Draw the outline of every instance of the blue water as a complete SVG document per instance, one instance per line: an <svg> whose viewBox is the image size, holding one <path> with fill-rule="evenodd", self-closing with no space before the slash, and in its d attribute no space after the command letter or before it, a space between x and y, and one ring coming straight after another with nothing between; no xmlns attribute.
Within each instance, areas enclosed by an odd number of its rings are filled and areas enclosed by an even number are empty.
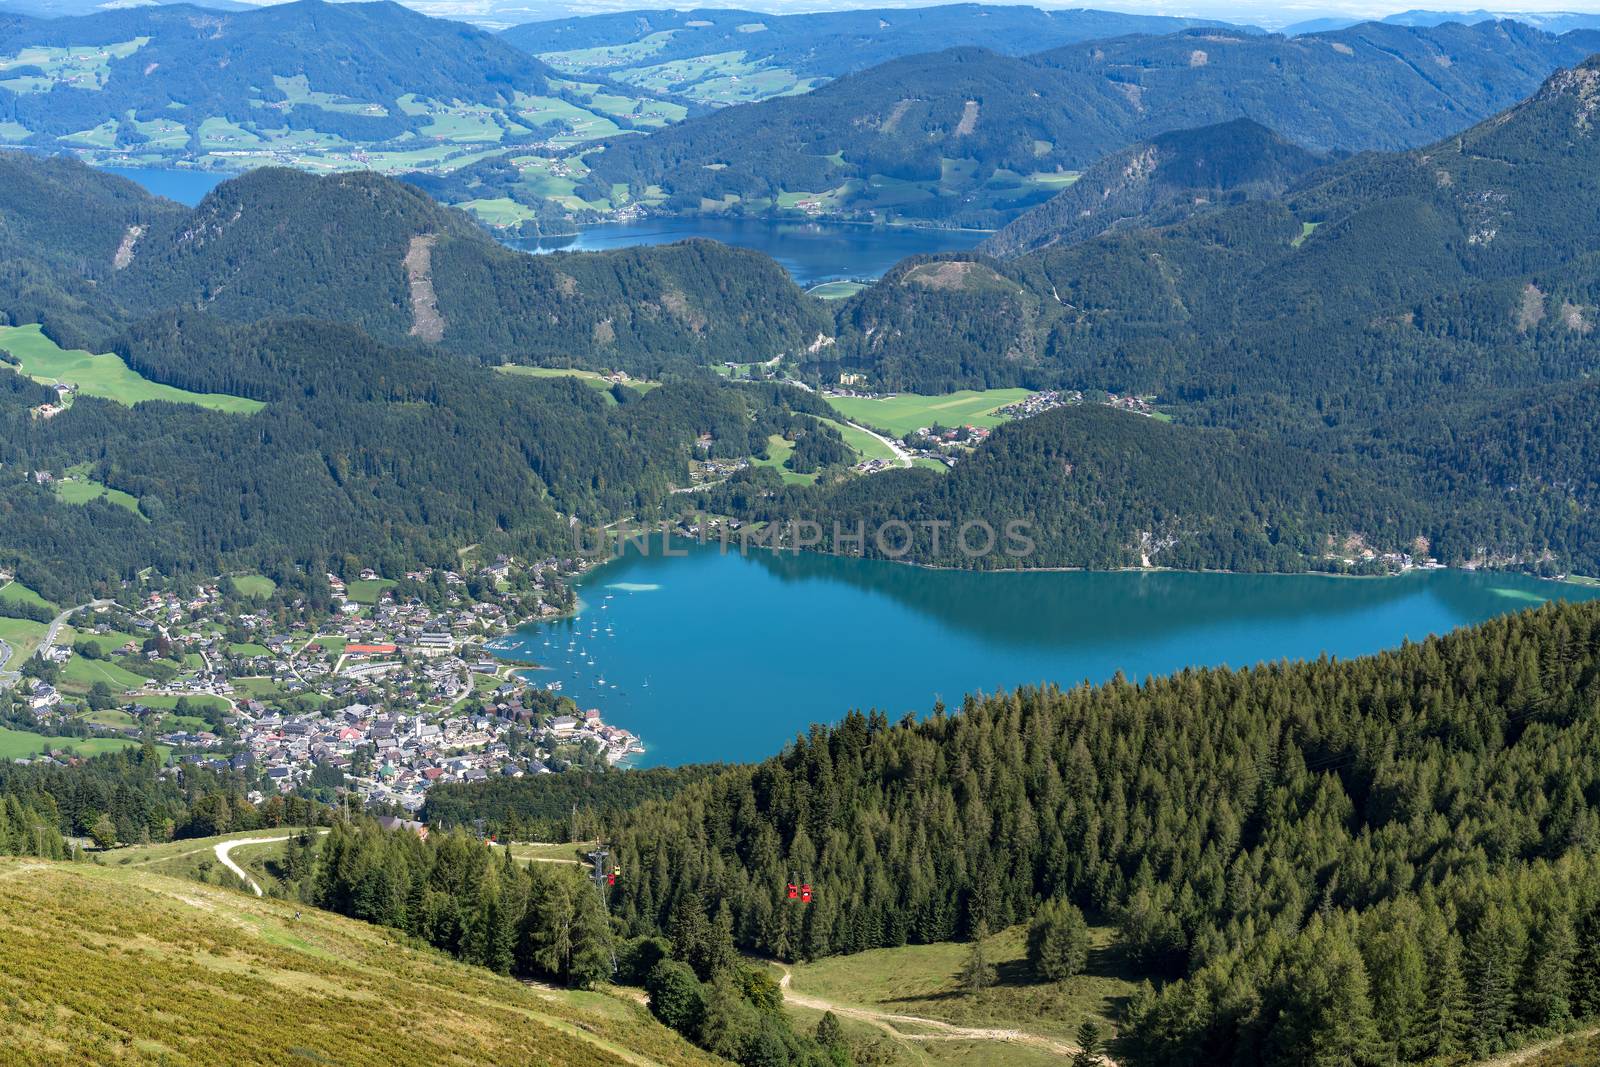
<svg viewBox="0 0 1600 1067"><path fill-rule="evenodd" d="M505 240L509 246L537 253L564 251L594 251L668 243L695 237L708 238L766 253L784 267L802 288L837 279L875 280L901 259L917 254L970 249L988 235L979 231L799 222L708 218L704 219L659 219L628 223L610 223L584 227L577 236Z"/></svg>
<svg viewBox="0 0 1600 1067"><path fill-rule="evenodd" d="M1135 679L1197 665L1247 666L1263 661L1368 654L1553 598L1590 599L1600 592L1510 575L1435 570L1388 579L1171 573L977 573L928 570L893 564L822 556L724 555L707 546L682 557L631 556L597 568L578 584L582 609L575 618L523 628L504 654L546 665L528 676L538 683L561 680L564 694L639 735L648 748L638 765L757 759L774 753L814 722L833 722L853 708L924 714L940 699L956 707L964 694L1046 682L1104 681L1119 671Z"/></svg>
<svg viewBox="0 0 1600 1067"><path fill-rule="evenodd" d="M180 169L105 167L106 171L136 182L150 192L192 207L220 183L236 175L231 173Z"/></svg>
<svg viewBox="0 0 1600 1067"><path fill-rule="evenodd" d="M510 247L539 254L561 251L599 251L669 243L695 237L708 238L771 255L803 288L836 279L874 280L903 258L916 254L971 249L988 234L976 231L758 220L664 219L627 223L609 223L586 227L576 236L503 240ZM236 176L230 173L185 169L105 167L107 171L135 181L149 191L192 207L224 180Z"/></svg>

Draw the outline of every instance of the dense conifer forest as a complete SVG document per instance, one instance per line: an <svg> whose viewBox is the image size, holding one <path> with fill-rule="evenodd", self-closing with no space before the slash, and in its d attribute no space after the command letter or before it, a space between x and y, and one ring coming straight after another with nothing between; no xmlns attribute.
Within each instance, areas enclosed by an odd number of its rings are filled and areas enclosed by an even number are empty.
<svg viewBox="0 0 1600 1067"><path fill-rule="evenodd" d="M1059 244L1072 244L1117 229L1162 227L1193 215L1249 200L1279 196L1297 179L1329 162L1329 157L1303 149L1248 118L1170 132L1110 154L1092 165L1068 188L1004 226L979 246L981 253L1001 257L1017 255Z"/></svg>
<svg viewBox="0 0 1600 1067"><path fill-rule="evenodd" d="M40 421L29 413L49 392L9 374L0 377L0 517L7 558L27 583L64 602L89 590L108 592L152 563L165 575L214 573L231 566L259 566L274 574L321 573L328 560L353 552L397 575L426 559L448 566L461 544L481 543L532 556L571 556L575 545L564 515L590 523L654 511L675 484L685 483L690 455L747 455L792 418L789 404L815 404L797 391L702 382L667 385L623 405L574 379L509 377L416 347L390 348L348 328L298 319L234 327L194 312L146 320L126 333L117 345L132 366L168 383L203 391L232 392L268 403L257 415L244 416L170 404L123 405L81 396L69 416ZM29 474L88 463L96 480L124 489L139 501L138 513L102 502L65 507ZM712 435L709 453L696 447L700 434Z"/></svg>
<svg viewBox="0 0 1600 1067"><path fill-rule="evenodd" d="M514 253L413 188L366 174L321 179L272 168L229 183L186 212L74 164L8 156L0 209L13 321L38 320L58 343L114 353L151 381L267 402L249 419L146 404L132 410L86 397L56 421L30 419L44 391L7 376L4 477L13 559L53 594L99 588L153 563L164 573L244 562L283 575L355 546L396 569L473 542L553 552L567 519L653 518L688 477L699 434L711 434L710 458L763 457L774 432L796 442L788 473L836 472L849 455L833 432L795 419L829 412L818 398L709 385L704 364L788 356L819 381L853 370L881 388L927 391L1015 384L1152 396L1178 425L1081 410L1004 428L949 478L914 470L792 488L758 466L701 501L740 519L936 522L1034 520L1035 552L986 554L975 564L919 541L904 559L967 566L1144 564L1284 570L1336 565L1343 544L1555 573L1600 571L1587 445L1596 307L1591 275L1597 140L1584 122L1596 72L1592 62L1556 76L1531 100L1452 139L1402 155L1365 154L1312 171L1277 197L1212 208L1172 225L1068 241L1004 262L973 254L911 258L861 294L831 307L803 295L770 259L707 242L543 258ZM623 369L670 383L646 395L492 375L475 366L511 360ZM1234 123L1238 149L1204 157L1218 172L1273 183L1308 160L1261 128ZM104 504L64 510L27 473L90 463L99 480L143 501L138 515ZM44 218L28 206L76 197L80 208ZM1161 142L1193 159L1195 136ZM233 465L198 464L199 455L251 458Z"/></svg>
<svg viewBox="0 0 1600 1067"><path fill-rule="evenodd" d="M1600 1014L1600 762L1600 607L1550 606L1363 660L1183 672L1169 678L969 697L961 709L893 725L876 714L852 714L835 728L816 727L775 759L713 777L615 818L608 838L621 869L615 911L634 933L667 931L687 900L715 910L740 948L791 959L958 938L1028 920L1043 903L1060 897L1117 925L1119 950L1151 977L1122 1022L1128 1063L1407 1063L1483 1054ZM787 907L784 885L798 879L816 886L813 904Z"/></svg>

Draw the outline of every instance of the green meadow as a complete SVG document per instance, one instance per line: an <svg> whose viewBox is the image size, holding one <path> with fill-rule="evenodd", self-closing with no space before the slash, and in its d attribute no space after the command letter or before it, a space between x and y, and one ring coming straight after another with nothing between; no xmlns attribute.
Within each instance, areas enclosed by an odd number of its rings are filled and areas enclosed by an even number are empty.
<svg viewBox="0 0 1600 1067"><path fill-rule="evenodd" d="M879 399L851 397L831 397L828 402L846 418L898 436L930 425L992 427L1009 420L993 413L999 408L1018 402L1030 395L1027 389L1011 388L978 391L966 390L944 395L932 396L906 393Z"/></svg>
<svg viewBox="0 0 1600 1067"><path fill-rule="evenodd" d="M86 693L97 683L104 683L118 694L141 688L148 680L112 662L104 660L94 660L75 655L63 667L61 674L62 690Z"/></svg>
<svg viewBox="0 0 1600 1067"><path fill-rule="evenodd" d="M787 469L784 465L794 451L796 445L780 434L774 434L768 437L768 455L767 459L753 458L752 463L756 466L770 467L777 470L785 483L794 484L813 484L817 477L817 473L800 474Z"/></svg>
<svg viewBox="0 0 1600 1067"><path fill-rule="evenodd" d="M64 350L43 334L38 323L22 326L0 326L0 348L20 361L22 373L44 384L68 383L84 395L107 399L130 406L145 401L158 401L191 404L226 413L253 413L266 406L259 401L221 394L200 394L152 382L127 367L121 358L113 354L94 354L81 350Z"/></svg>
<svg viewBox="0 0 1600 1067"><path fill-rule="evenodd" d="M992 935L985 947L999 975L995 985L975 991L965 988L958 977L972 946L966 942L917 945L826 958L792 967L792 990L851 1008L919 1018L961 1027L1014 1029L1049 1040L1071 1043L1080 1023L1091 1019L1111 1034L1119 1005L1136 990L1139 977L1123 962L1113 946L1113 930L1108 927L1091 927L1091 946L1086 973L1061 982L1041 982L1032 975L1026 961L1026 928L1014 927ZM984 1043L982 1063L1000 1063L1007 1043ZM924 1031L914 1023L893 1021L886 1031L907 1036Z"/></svg>
<svg viewBox="0 0 1600 1067"><path fill-rule="evenodd" d="M83 738L42 735L8 728L0 727L0 759L9 760L29 757L53 750L67 750L86 756L98 755L137 745L139 742L118 738Z"/></svg>
<svg viewBox="0 0 1600 1067"><path fill-rule="evenodd" d="M816 298L827 300L834 300L847 298L869 287L866 283L853 281L838 280L820 283L808 290L808 294Z"/></svg>
<svg viewBox="0 0 1600 1067"><path fill-rule="evenodd" d="M383 592L397 584L394 580L384 579L351 580L347 585L347 592L349 599L359 604L375 605Z"/></svg>
<svg viewBox="0 0 1600 1067"><path fill-rule="evenodd" d="M96 854L97 862L67 863L0 857L0 940L6 960L0 979L8 1007L2 1019L6 1064L384 1064L402 1067L465 1064L659 1065L665 1067L710 1067L723 1062L655 1022L644 1005L606 990L568 991L519 982L414 946L396 932L289 901L265 898L193 879L221 880L215 837ZM262 872L283 846L242 846L238 857L247 870ZM286 836L290 827L231 836Z"/></svg>
<svg viewBox="0 0 1600 1067"><path fill-rule="evenodd" d="M55 606L29 587L15 581L11 581L0 585L0 608L7 604L24 604L53 610Z"/></svg>
<svg viewBox="0 0 1600 1067"><path fill-rule="evenodd" d="M554 368L507 364L495 368L501 373L513 376L543 378L573 377L609 395L612 384L603 373L590 370L571 368ZM650 380L630 378L624 385L638 392L647 392L659 386L659 382Z"/></svg>
<svg viewBox="0 0 1600 1067"><path fill-rule="evenodd" d="M856 426L833 420L828 420L833 427L838 430L847 445L853 449L862 460L880 459L891 462L896 460L895 452L877 438Z"/></svg>
<svg viewBox="0 0 1600 1067"><path fill-rule="evenodd" d="M83 505L95 500L103 499L143 518L137 498L121 490L113 489L84 475L76 475L54 482L54 491L57 499L66 504Z"/></svg>
<svg viewBox="0 0 1600 1067"><path fill-rule="evenodd" d="M270 598L276 590L276 584L272 579L260 574L233 575L229 580L234 591L240 596L252 599L262 600Z"/></svg>
<svg viewBox="0 0 1600 1067"><path fill-rule="evenodd" d="M16 670L36 651L48 626L43 623L0 616L0 639L10 650L10 655L4 663L0 663L0 668Z"/></svg>
<svg viewBox="0 0 1600 1067"><path fill-rule="evenodd" d="M61 641L72 645L85 644L92 645L103 655L108 655L139 639L133 635L125 632L111 631L101 634L71 630L62 636Z"/></svg>

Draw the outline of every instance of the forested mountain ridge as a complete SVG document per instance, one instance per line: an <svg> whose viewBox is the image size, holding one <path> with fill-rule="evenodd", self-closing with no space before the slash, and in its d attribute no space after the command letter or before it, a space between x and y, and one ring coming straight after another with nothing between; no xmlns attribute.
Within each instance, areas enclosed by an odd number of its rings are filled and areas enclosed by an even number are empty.
<svg viewBox="0 0 1600 1067"><path fill-rule="evenodd" d="M1177 427L1096 404L1061 408L997 429L986 444L947 473L918 469L888 472L836 486L770 488L763 498L752 486L777 480L761 469L736 478L711 498L713 511L731 510L735 501L747 501L739 513L778 524L818 514L830 518L820 547L825 551L847 551L833 541L832 522L845 532L886 529L892 523L908 523L913 535L904 546L897 536L869 541L854 554L956 567L992 569L1062 566L1104 570L1155 565L1195 570L1296 571L1321 562L1354 530L1383 546L1407 546L1428 529L1428 516L1392 484L1309 451L1259 436L1206 428ZM979 556L965 551L954 533L970 522L992 528L994 545ZM1006 536L1005 524L1013 519L1025 523L1026 541ZM1434 549L1444 555L1460 548L1443 537ZM969 544L983 545L986 535L974 532Z"/></svg>
<svg viewBox="0 0 1600 1067"><path fill-rule="evenodd" d="M716 106L807 90L819 83L905 55L937 51L957 42L1006 54L1023 54L1076 41L1226 24L1203 19L1143 15L1087 9L1050 10L1021 6L949 4L914 8L886 8L780 14L725 9L649 10L590 15L530 23L502 31L502 37L567 73L610 77L630 84L655 86Z"/></svg>
<svg viewBox="0 0 1600 1067"><path fill-rule="evenodd" d="M1600 228L1592 193L1600 146L1589 125L1598 62L1556 74L1528 101L1455 137L1406 154L1365 154L1313 173L1279 199L1235 206L1164 228L1128 231L1002 263L948 255L946 277L964 276L966 284L918 284L931 268L909 261L840 308L839 357L874 368L890 386L968 384L1044 379L1195 402L1243 391L1316 399L1342 394L1371 411L1405 401L1370 389L1371 373L1403 374L1411 388L1437 389L1444 377L1500 387L1575 380L1586 366L1582 352L1590 305L1589 251ZM990 320L990 329L958 352L938 339L949 322Z"/></svg>
<svg viewBox="0 0 1600 1067"><path fill-rule="evenodd" d="M418 346L386 346L349 327L300 319L231 324L192 311L154 316L129 326L114 345L130 368L156 382L211 392L227 390L265 403L254 415L219 413L177 403L124 404L80 395L63 414L43 420L31 412L55 394L17 374L0 374L0 564L49 597L75 603L153 567L162 576L213 574L242 568L287 576L321 575L330 560L359 558L383 573L401 574L423 562L450 567L465 544L537 558L574 552L569 518L601 526L619 517L653 514L674 486L688 483L691 457L747 457L788 426L791 407L811 404L806 397L707 382L664 385L642 396L622 390L609 395L571 378L506 376ZM72 469L129 494L137 506L67 505L30 474Z"/></svg>
<svg viewBox="0 0 1600 1067"><path fill-rule="evenodd" d="M374 175L313 176L266 168L224 185L189 211L70 160L1 155L0 234L7 252L0 309L12 323L41 322L50 341L122 361L136 381L230 399L229 411L79 393L65 412L43 419L36 411L56 394L5 365L0 375L0 563L46 594L73 603L153 566L162 575L210 573L241 565L281 574L320 574L329 558L354 553L396 574L427 558L447 563L464 544L495 544L527 555L571 552L570 518L593 523L653 512L674 486L687 484L690 457L746 458L816 401L793 390L681 381L641 394L621 388L604 393L574 379L499 375L481 364L537 355L686 372L714 351L721 359L749 344L801 344L827 322L770 259L707 242L594 256L532 257L500 247L469 220L404 184ZM65 505L34 474L86 467L92 480L126 492L135 506ZM420 270L443 340L417 331ZM419 239L432 257L417 263Z"/></svg>
<svg viewBox="0 0 1600 1067"><path fill-rule="evenodd" d="M1280 198L1221 208L1168 227L1114 233L1002 262L968 254L907 261L838 309L839 334L825 354L887 388L917 391L1024 384L1155 396L1181 424L1217 426L1328 458L1347 477L1402 494L1388 514L1399 527L1349 530L1398 553L1423 542L1438 559L1589 571L1600 566L1587 422L1595 403L1593 331L1600 302L1593 249L1600 238L1600 143L1592 119L1600 61L1555 74L1530 100L1459 135L1407 154L1366 154L1313 172ZM1021 508L1031 487L1002 478L983 488ZM918 495L908 478L898 475L876 484L886 500ZM1117 547L1122 559L1137 558L1140 541L1125 536ZM1253 559L1271 555L1244 548L1257 531L1233 545Z"/></svg>
<svg viewBox="0 0 1600 1067"><path fill-rule="evenodd" d="M1084 240L1118 228L1165 226L1197 213L1245 200L1280 196L1294 180L1328 162L1328 158L1296 146L1247 118L1216 125L1170 132L1111 155L1089 167L1077 181L1050 200L1016 218L977 248L983 254L1004 257Z"/></svg>
<svg viewBox="0 0 1600 1067"><path fill-rule="evenodd" d="M305 317L357 326L378 340L399 344L420 340L482 363L558 361L627 369L641 375L733 357L762 361L807 347L830 328L827 317L770 258L708 241L561 256L533 256L503 247L462 212L441 206L409 184L365 172L318 177L283 168L262 168L220 185L194 208L185 210L136 191L133 185L66 161L41 162L8 152L0 162L23 179L0 193L0 234L17 233L17 253L61 262L65 250L52 248L55 230L40 230L29 180L40 173L105 193L62 217L73 219L71 268L52 277L56 288L22 305L73 345L94 348L115 331L117 324L162 309L202 308L210 315L244 324L263 318Z"/></svg>
<svg viewBox="0 0 1600 1067"><path fill-rule="evenodd" d="M1586 30L1555 37L1513 22L1417 29L1373 24L1292 39L1199 28L1159 37L1134 36L1079 44L1017 59L967 47L898 59L835 81L810 93L719 111L640 138L610 141L605 152L588 157L593 180L665 191L664 211L767 211L782 193L814 202L823 214L971 223L1002 221L1050 194L1029 176L1086 167L1111 152L1168 131L1247 117L1313 150L1411 147L1444 136L1523 98L1557 67L1578 62L1600 46L1600 36Z"/></svg>
<svg viewBox="0 0 1600 1067"><path fill-rule="evenodd" d="M851 715L835 728L816 727L777 758L711 778L613 820L613 856L630 876L618 882L619 912L640 933L678 925L687 902L715 901L740 946L790 959L947 939L1024 920L1056 897L1115 920L1124 959L1168 983L1140 991L1122 1019L1118 1058L1135 1064L1304 1063L1314 1054L1358 1065L1481 1056L1600 1013L1600 869L1595 860L1600 608L1547 606L1364 660L1184 672L1166 679L969 697L960 712L891 726L881 715ZM785 907L784 884L799 878L816 887L807 908Z"/></svg>
<svg viewBox="0 0 1600 1067"><path fill-rule="evenodd" d="M66 158L38 159L21 153L0 151L0 290L6 294L0 318L16 322L55 320L64 323L105 323L99 297L85 280L109 274L125 241L181 214L182 209L172 202L152 197L130 181L87 168Z"/></svg>

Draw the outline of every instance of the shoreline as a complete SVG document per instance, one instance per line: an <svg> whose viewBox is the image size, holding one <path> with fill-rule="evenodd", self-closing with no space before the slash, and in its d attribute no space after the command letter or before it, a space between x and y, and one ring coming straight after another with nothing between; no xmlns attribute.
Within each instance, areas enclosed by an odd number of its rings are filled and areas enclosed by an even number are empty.
<svg viewBox="0 0 1600 1067"><path fill-rule="evenodd" d="M812 548L797 550L760 544L743 545L731 536L724 547L723 555L749 556L756 552L797 557L801 554L871 563L905 566L937 572L1007 575L1074 573L1106 575L1134 574L1222 575L1244 577L1315 577L1366 580L1389 580L1414 574L1440 571L1510 575L1582 588L1600 589L1600 577L1572 574L1549 577L1507 567L1440 564L1409 566L1397 571L1377 574L1361 574L1319 569L1242 571L1226 569L1141 566L1098 568L1068 565L994 568L959 567L915 560L882 558L822 551ZM588 559L576 575L580 580L591 571L628 557L629 553L611 553L601 559ZM720 537L701 537L672 533L672 541L694 547L715 547L723 543ZM546 617L551 620L580 615L583 605L580 597L571 612ZM660 541L660 530L659 526L646 531L647 541ZM646 552L647 557L658 553Z"/></svg>

